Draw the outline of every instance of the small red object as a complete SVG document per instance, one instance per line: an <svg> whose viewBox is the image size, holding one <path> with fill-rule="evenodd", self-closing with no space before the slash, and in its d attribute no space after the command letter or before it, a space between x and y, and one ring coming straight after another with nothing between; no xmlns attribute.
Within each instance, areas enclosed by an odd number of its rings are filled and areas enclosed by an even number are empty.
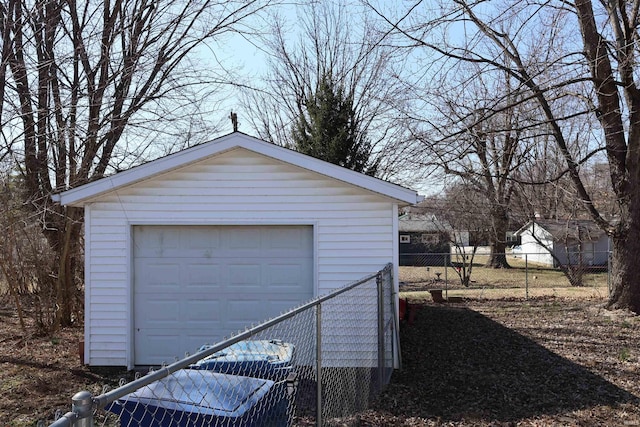
<svg viewBox="0 0 640 427"><path fill-rule="evenodd" d="M407 312L408 305L409 305L406 299L400 299L399 302L399 318L401 321L406 320Z"/></svg>

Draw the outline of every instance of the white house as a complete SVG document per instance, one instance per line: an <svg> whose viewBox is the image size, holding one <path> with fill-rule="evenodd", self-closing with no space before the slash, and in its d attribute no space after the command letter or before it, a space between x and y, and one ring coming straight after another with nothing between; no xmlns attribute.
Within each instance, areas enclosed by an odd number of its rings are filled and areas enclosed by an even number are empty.
<svg viewBox="0 0 640 427"><path fill-rule="evenodd" d="M398 208L419 201L416 192L236 132L54 196L55 202L85 208L85 362L91 365L134 366L157 365L237 331L374 272L391 261L395 267L394 281L397 290L398 241Z"/></svg>
<svg viewBox="0 0 640 427"><path fill-rule="evenodd" d="M551 220L537 219L528 222L516 232L516 236L520 236L522 253L527 254L527 261L557 267L561 264L568 265L601 266L608 263L609 239L605 232L598 228L594 221L588 220Z"/></svg>

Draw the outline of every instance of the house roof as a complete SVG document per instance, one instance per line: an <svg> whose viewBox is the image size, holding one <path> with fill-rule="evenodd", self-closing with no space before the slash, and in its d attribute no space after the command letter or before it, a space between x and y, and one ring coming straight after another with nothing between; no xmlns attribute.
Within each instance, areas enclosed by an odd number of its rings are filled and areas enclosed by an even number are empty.
<svg viewBox="0 0 640 427"><path fill-rule="evenodd" d="M451 231L452 227L445 221L439 220L434 214L420 213L418 214L409 212L399 217L399 231L404 232L434 232Z"/></svg>
<svg viewBox="0 0 640 427"><path fill-rule="evenodd" d="M535 225L545 230L556 240L562 240L566 239L580 241L596 241L606 234L603 230L599 228L595 222L587 219L583 220L569 219L554 220L546 219L537 219L530 221L518 230L515 234L520 235L525 231Z"/></svg>
<svg viewBox="0 0 640 427"><path fill-rule="evenodd" d="M344 182L396 200L402 204L414 204L422 200L416 192L401 186L353 171L253 137L239 132L235 132L213 140L175 153L149 162L84 185L53 195L52 199L64 205L82 206L88 201L96 197L110 192L191 164L236 148L243 148Z"/></svg>

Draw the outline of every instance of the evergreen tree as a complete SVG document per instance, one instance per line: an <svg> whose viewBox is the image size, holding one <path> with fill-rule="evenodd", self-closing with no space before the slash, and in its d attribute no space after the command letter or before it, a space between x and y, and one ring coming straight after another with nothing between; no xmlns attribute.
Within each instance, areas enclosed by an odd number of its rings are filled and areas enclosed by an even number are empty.
<svg viewBox="0 0 640 427"><path fill-rule="evenodd" d="M372 148L364 132L359 132L359 124L353 104L353 96L345 93L343 86L334 81L331 74L323 74L317 86L315 93L309 95L305 100L303 105L299 105L299 116L293 127L292 135L296 150L303 153L331 163L373 176L376 172L377 163L370 164Z"/></svg>

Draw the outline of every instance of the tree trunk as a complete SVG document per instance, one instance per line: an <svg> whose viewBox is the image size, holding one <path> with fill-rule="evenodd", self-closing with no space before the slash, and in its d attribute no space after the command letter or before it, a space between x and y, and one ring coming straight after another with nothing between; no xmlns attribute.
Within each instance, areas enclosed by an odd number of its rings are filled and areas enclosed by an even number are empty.
<svg viewBox="0 0 640 427"><path fill-rule="evenodd" d="M629 223L625 230L616 234L612 240L612 251L611 276L612 291L608 303L608 307L614 309L627 309L640 314L640 215L632 215L628 221Z"/></svg>
<svg viewBox="0 0 640 427"><path fill-rule="evenodd" d="M486 268L495 268L493 269L502 268L511 268L507 260L505 252L506 247L504 243L501 245L491 245L491 251L488 260L485 265Z"/></svg>
<svg viewBox="0 0 640 427"><path fill-rule="evenodd" d="M500 207L493 210L491 214L492 216L492 232L490 238L490 253L489 258L485 265L488 268L512 268L508 263L505 252L506 252L506 234L508 226L508 220L506 212L504 208Z"/></svg>
<svg viewBox="0 0 640 427"><path fill-rule="evenodd" d="M46 234L48 242L56 255L57 276L54 283L57 309L54 322L53 329L70 326L74 323L74 313L81 311L76 306L78 301L77 294L81 290L78 281L79 275L76 269L79 264L80 251L79 251L82 211L76 208L70 207L65 209L61 208L53 221L56 229Z"/></svg>
<svg viewBox="0 0 640 427"><path fill-rule="evenodd" d="M566 265L560 265L559 267L565 276L569 281L571 286L576 287L580 287L584 286L584 279L583 281L585 271L584 269L585 265L579 264L578 266Z"/></svg>

